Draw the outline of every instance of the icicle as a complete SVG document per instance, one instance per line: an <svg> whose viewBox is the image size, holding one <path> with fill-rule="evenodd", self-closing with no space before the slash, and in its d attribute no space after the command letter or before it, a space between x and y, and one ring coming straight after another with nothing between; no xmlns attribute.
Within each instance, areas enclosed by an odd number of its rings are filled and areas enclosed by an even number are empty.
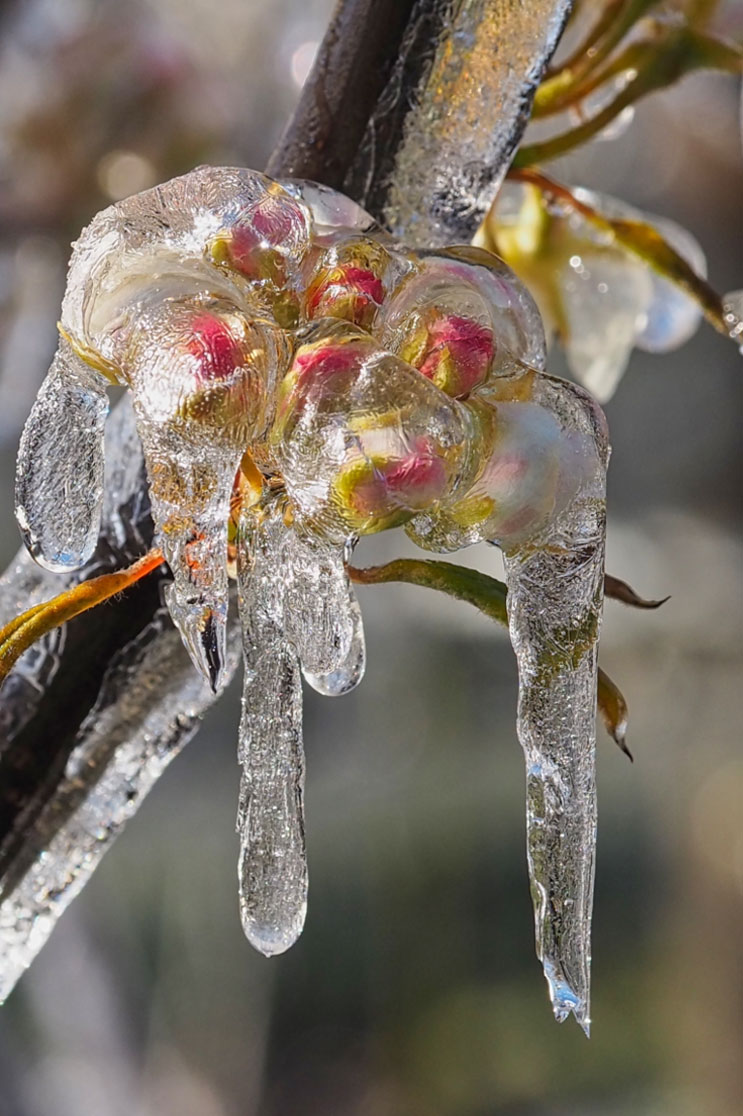
<svg viewBox="0 0 743 1116"><path fill-rule="evenodd" d="M19 452L16 482L16 516L27 547L37 562L50 570L59 572L79 568L91 556L97 542L103 494L103 435L108 406L105 378L82 361L62 339L46 379L38 395L24 429Z"/></svg>
<svg viewBox="0 0 743 1116"><path fill-rule="evenodd" d="M227 563L227 522L233 483L239 460L239 452L230 454L201 452L197 460L192 459L162 428L154 430L140 417L138 424L146 456L153 519L156 526L156 537L175 580L165 590L166 604L194 664L216 692L222 684L226 642L226 627L229 601Z"/></svg>
<svg viewBox="0 0 743 1116"><path fill-rule="evenodd" d="M284 633L284 571L281 561L287 531L279 508L274 505L260 522L249 513L243 517L238 562L238 583L245 669L239 757L243 769L238 816L240 906L243 929L252 945L267 956L284 952L298 939L306 916L307 886L303 804L304 772L301 678L297 654Z"/></svg>
<svg viewBox="0 0 743 1116"><path fill-rule="evenodd" d="M303 670L315 674L328 674L341 667L348 658L354 634L354 620L350 609L349 586L341 548L326 543L318 537L300 533L297 528L287 532L284 559L285 576L287 581L284 603L287 636L297 651Z"/></svg>
<svg viewBox="0 0 743 1116"><path fill-rule="evenodd" d="M594 768L598 638L603 598L605 473L608 453L602 413L578 388L546 377L539 386L540 400L559 416L565 427L596 448L594 466L576 497L550 530L534 545L505 554L510 632L519 667L518 735L527 761L527 850L535 914L537 952L542 962L557 1020L563 1021L571 1011L588 1035L590 1026L590 937L596 830L596 801Z"/></svg>
<svg viewBox="0 0 743 1116"><path fill-rule="evenodd" d="M351 638L346 655L331 671L323 673L313 673L303 666L303 675L310 686L319 693L325 696L340 696L353 690L363 679L366 666L366 650L362 614L352 586L347 582L347 599L345 607L352 626Z"/></svg>

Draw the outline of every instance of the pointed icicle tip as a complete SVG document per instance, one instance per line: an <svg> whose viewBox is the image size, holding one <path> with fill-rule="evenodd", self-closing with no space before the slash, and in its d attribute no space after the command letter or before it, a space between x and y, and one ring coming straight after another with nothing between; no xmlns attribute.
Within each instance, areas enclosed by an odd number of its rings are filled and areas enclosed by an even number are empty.
<svg viewBox="0 0 743 1116"><path fill-rule="evenodd" d="M166 603L172 618L179 630L185 646L195 667L209 684L213 693L218 693L224 683L227 648L226 618L221 612L209 607L181 606L177 598L173 584L165 589Z"/></svg>
<svg viewBox="0 0 743 1116"><path fill-rule="evenodd" d="M588 1002L576 993L564 977L559 975L554 965L545 961L543 967L555 1018L558 1023L564 1022L572 1012L577 1022L589 1039L591 1022L588 1012Z"/></svg>

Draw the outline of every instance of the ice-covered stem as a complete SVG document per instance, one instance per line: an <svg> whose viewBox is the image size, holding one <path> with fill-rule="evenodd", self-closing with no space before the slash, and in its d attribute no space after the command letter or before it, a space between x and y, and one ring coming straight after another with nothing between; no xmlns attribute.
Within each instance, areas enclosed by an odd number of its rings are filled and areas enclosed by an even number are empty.
<svg viewBox="0 0 743 1116"><path fill-rule="evenodd" d="M603 602L605 538L605 490L608 447L602 413L586 394L566 383L545 378L545 392L566 426L595 445L595 463L587 472L588 479L563 515L537 543L505 554L509 630L519 666L518 733L525 754L527 790L527 853L534 906L537 952L543 964L557 1021L563 1021L571 1011L588 1035L590 1026L590 937L596 838L595 736L598 673L598 640Z"/></svg>
<svg viewBox="0 0 743 1116"><path fill-rule="evenodd" d="M21 655L46 634L127 589L159 567L163 560L161 552L155 548L126 569L97 577L79 584L48 601L37 604L15 617L0 629L0 685Z"/></svg>
<svg viewBox="0 0 743 1116"><path fill-rule="evenodd" d="M307 155L318 164L327 149L334 177L327 183L346 190L402 241L424 247L469 241L492 200L524 130L537 84L558 40L573 0L533 0L528 4L514 4L504 0L417 0L381 5L390 12L386 19L378 3L344 0L321 50L302 102L286 135L291 160ZM350 171L341 176L333 155L340 140L356 147ZM352 73L357 59L373 60L379 69L373 78ZM342 90L328 82L328 66L340 63ZM380 42L380 29L390 27L388 42ZM270 162L269 173L278 173L277 161ZM292 161L286 173L298 173Z"/></svg>
<svg viewBox="0 0 743 1116"><path fill-rule="evenodd" d="M106 607L51 632L23 656L4 682L0 709L0 1003L47 940L61 914L91 876L106 851L165 768L195 732L201 715L215 697L194 668L161 602L156 571L107 602ZM112 415L106 434L109 443L101 540L83 575L122 578L110 569L130 564L151 540L141 447L136 432L130 397L124 399ZM57 594L65 579L38 566L23 548L1 581L0 624ZM235 670L235 646L228 654L228 671ZM79 587L81 597L88 593L89 580Z"/></svg>

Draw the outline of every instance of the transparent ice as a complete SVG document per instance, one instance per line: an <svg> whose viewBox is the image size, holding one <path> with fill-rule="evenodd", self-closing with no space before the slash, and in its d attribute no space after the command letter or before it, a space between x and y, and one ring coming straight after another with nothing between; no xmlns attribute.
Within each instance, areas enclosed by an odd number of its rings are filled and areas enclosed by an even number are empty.
<svg viewBox="0 0 743 1116"><path fill-rule="evenodd" d="M526 758L527 800L527 851L535 916L537 952L543 965L556 1018L561 1021L572 1013L588 1035L590 1027L590 937L596 838L595 741L598 640L603 601L605 517L605 482L608 451L603 415L586 394L561 381L545 378L537 391L566 427L583 435L587 456L586 480L566 510L535 545L505 551L509 629L519 668L518 733Z"/></svg>
<svg viewBox="0 0 743 1116"><path fill-rule="evenodd" d="M108 408L105 378L87 366L63 339L47 377L36 399L19 447L16 488L16 516L29 552L47 569L59 572L78 568L91 556L98 540L103 491L103 431Z"/></svg>
<svg viewBox="0 0 743 1116"><path fill-rule="evenodd" d="M215 700L212 690L192 665L164 608L159 608L142 634L107 665L97 700L79 730L61 776L51 792L45 786L26 806L21 834L9 834L0 844L4 878L0 889L0 1004L47 940L61 914L85 885L103 856L164 770L198 729L200 715ZM107 428L106 493L102 517L102 545L94 562L103 570L113 553L126 563L141 549L146 510L141 501L143 458L130 401L125 397L113 412ZM56 630L24 654L4 686L0 706L0 771L59 669L66 636L65 628ZM35 564L23 550L3 579L0 601L0 623L60 591L60 577ZM227 643L227 671L234 671L239 653L234 632Z"/></svg>
<svg viewBox="0 0 743 1116"><path fill-rule="evenodd" d="M636 256L616 246L609 235L577 211L555 203L544 209L533 186L507 182L497 198L492 227L505 255L533 291L549 332L560 337L572 375L602 403L612 397L625 371L634 347L654 352L667 352L685 343L698 328L702 314L695 300ZM651 224L701 277L706 277L706 259L697 241L675 222L640 211L610 196L575 187L574 197L608 218L633 220Z"/></svg>
<svg viewBox="0 0 743 1116"><path fill-rule="evenodd" d="M69 761L70 781L93 769L105 738L122 745L102 766L100 786L118 820L135 777L132 765L156 772L161 740L180 740L186 729L173 723L172 690L192 694L183 716L194 719L232 670L229 574L235 572L245 673L239 751L242 774L238 813L240 913L246 936L266 956L286 951L302 932L307 906L301 677L322 694L338 696L358 685L366 667L363 624L346 565L358 537L401 525L422 548L444 553L482 540L499 544L506 556L511 636L520 668L519 736L527 758L528 849L539 949L558 1019L571 1012L588 1029L591 901L595 834L594 731L597 679L596 653L602 598L606 435L600 410L581 389L545 375L545 337L535 301L503 261L472 247L411 251L380 232L360 207L322 186L288 180L281 185L251 171L204 168L100 213L75 247L63 310L60 349L24 433L18 475L18 513L30 552L50 568L70 570L83 564L97 540L101 510L106 387L111 381L129 389L139 439L132 469L145 465L156 538L172 574L164 600L197 672L183 682L184 658L176 636L125 650L136 657L136 670L113 664L119 684L95 711ZM61 895L70 896L83 875L75 858L99 831L105 805L95 790L81 799L80 829L54 831L52 863L36 862L9 906L0 907L16 975L54 924L53 880L64 877ZM141 697L147 670L168 699L156 707ZM636 339L639 324L633 316L621 343ZM611 267L597 252L593 268ZM627 277L610 275L615 290Z"/></svg>
<svg viewBox="0 0 743 1116"><path fill-rule="evenodd" d="M261 507L248 509L241 520L238 563L239 602L245 669L239 757L243 772L237 825L241 843L239 867L241 917L248 940L268 956L288 950L302 931L307 905L307 872L304 831L304 755L302 739L301 671L320 692L336 695L346 692L359 682L364 668L364 644L360 613L344 567L344 550L288 527L286 502L278 500Z"/></svg>
<svg viewBox="0 0 743 1116"><path fill-rule="evenodd" d="M280 507L273 507L262 519L254 518L242 523L238 565L239 604L243 638L244 672L243 706L238 753L242 771L237 827L240 838L239 875L240 910L244 931L250 942L267 957L284 951L296 941L304 925L307 902L307 873L304 824L304 755L302 735L302 698L300 668L297 650L287 639L284 590L292 574L283 566L287 533Z"/></svg>

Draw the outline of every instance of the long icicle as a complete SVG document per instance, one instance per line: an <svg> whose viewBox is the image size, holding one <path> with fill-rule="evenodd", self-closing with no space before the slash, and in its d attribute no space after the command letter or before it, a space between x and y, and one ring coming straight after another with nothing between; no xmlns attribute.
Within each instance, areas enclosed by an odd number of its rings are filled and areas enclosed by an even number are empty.
<svg viewBox="0 0 743 1116"><path fill-rule="evenodd" d="M588 435L598 458L587 482L539 548L528 548L505 555L509 628L519 670L518 733L526 758L527 852L535 916L536 946L547 980L556 1019L561 1022L572 1012L588 1036L590 1028L590 936L595 858L596 824L595 750L598 673L598 641L604 589L606 437L600 409L575 386L545 377L544 400L560 415L567 428Z"/></svg>
<svg viewBox="0 0 743 1116"><path fill-rule="evenodd" d="M239 897L243 929L251 944L268 957L286 951L302 932L306 913L308 883L304 826L304 766L301 677L298 657L284 630L283 572L281 559L285 530L280 509L274 504L262 518L248 511L241 520L238 565L239 604L245 669L239 751L242 774L237 827L240 836Z"/></svg>

